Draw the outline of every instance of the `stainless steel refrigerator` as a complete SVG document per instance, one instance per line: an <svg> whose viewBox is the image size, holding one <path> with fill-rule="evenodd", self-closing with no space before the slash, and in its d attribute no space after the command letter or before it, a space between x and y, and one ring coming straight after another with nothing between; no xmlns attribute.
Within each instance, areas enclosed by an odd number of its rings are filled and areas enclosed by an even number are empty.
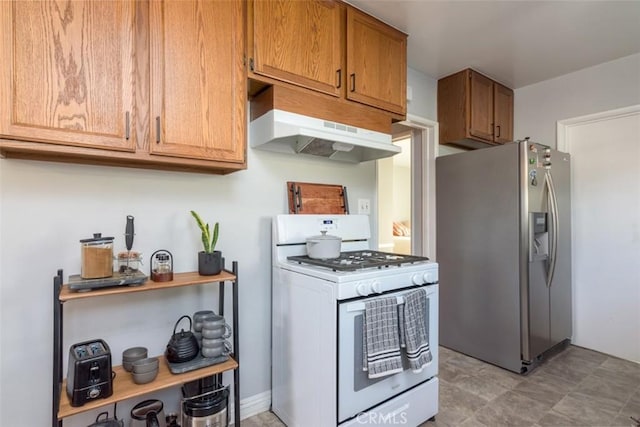
<svg viewBox="0 0 640 427"><path fill-rule="evenodd" d="M552 349L567 343L572 334L571 275L570 156L536 143L524 141L436 158L436 209L437 215L436 254L440 269L440 341L443 346L522 374L532 369Z"/></svg>

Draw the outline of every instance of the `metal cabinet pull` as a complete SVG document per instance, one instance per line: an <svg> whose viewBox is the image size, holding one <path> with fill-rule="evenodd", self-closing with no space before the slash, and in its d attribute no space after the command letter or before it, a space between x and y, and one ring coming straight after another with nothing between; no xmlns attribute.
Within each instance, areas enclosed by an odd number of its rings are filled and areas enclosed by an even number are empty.
<svg viewBox="0 0 640 427"><path fill-rule="evenodd" d="M341 69L338 69L336 72L336 80L337 78L336 88L340 88L341 86Z"/></svg>
<svg viewBox="0 0 640 427"><path fill-rule="evenodd" d="M351 92L355 92L355 73L350 74L351 86L350 90Z"/></svg>
<svg viewBox="0 0 640 427"><path fill-rule="evenodd" d="M297 195L297 201L295 204L295 213L299 213L303 209L302 202L302 197L301 190L300 186L297 186L297 190L295 194Z"/></svg>
<svg viewBox="0 0 640 427"><path fill-rule="evenodd" d="M157 116L156 119L156 143L160 143L160 134L161 130L160 125L160 116Z"/></svg>
<svg viewBox="0 0 640 427"><path fill-rule="evenodd" d="M497 138L499 138L501 133L500 125L498 125L497 127L496 125L497 131L496 139Z"/></svg>
<svg viewBox="0 0 640 427"><path fill-rule="evenodd" d="M130 139L130 113L128 110L125 114L125 139L128 140Z"/></svg>
<svg viewBox="0 0 640 427"><path fill-rule="evenodd" d="M343 193L344 209L346 214L349 214L349 208L348 199L347 190L346 186L343 186Z"/></svg>

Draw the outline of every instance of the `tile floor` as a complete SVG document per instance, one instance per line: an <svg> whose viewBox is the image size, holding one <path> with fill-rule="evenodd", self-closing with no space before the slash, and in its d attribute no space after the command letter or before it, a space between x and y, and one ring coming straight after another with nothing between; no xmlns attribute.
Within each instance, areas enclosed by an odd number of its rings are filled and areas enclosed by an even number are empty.
<svg viewBox="0 0 640 427"><path fill-rule="evenodd" d="M575 346L570 347L544 363L527 376L518 375L445 348L440 347L440 364L439 368L440 388L439 412L434 422L423 423L420 427L434 427L457 426L469 427L526 426L540 427L549 426L640 426L629 417L640 419L640 365ZM268 411L242 421L242 427L282 427L283 425L276 416Z"/></svg>

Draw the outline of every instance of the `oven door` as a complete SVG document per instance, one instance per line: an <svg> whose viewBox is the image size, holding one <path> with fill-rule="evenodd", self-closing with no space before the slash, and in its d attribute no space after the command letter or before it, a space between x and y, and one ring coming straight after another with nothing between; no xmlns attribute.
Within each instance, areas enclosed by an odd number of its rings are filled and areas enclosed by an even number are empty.
<svg viewBox="0 0 640 427"><path fill-rule="evenodd" d="M419 373L413 373L409 366L403 351L403 362L404 370L399 373L381 378L369 379L367 372L363 370L363 336L364 302L381 297L364 298L340 303L338 313L338 424L437 375L438 369L438 285L428 285L423 287L408 289L384 295L384 297L393 296L401 296L416 289L425 289L427 293L428 309L425 313L429 337L430 350L432 354L432 361Z"/></svg>

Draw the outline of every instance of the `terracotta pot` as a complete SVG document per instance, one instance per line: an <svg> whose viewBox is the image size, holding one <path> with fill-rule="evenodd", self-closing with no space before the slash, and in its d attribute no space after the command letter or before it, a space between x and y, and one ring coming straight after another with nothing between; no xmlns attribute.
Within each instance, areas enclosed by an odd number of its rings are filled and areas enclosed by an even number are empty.
<svg viewBox="0 0 640 427"><path fill-rule="evenodd" d="M212 253L206 253L203 251L198 252L198 271L200 275L208 276L209 275L215 275L219 274L222 270L222 257L220 251L215 251Z"/></svg>

